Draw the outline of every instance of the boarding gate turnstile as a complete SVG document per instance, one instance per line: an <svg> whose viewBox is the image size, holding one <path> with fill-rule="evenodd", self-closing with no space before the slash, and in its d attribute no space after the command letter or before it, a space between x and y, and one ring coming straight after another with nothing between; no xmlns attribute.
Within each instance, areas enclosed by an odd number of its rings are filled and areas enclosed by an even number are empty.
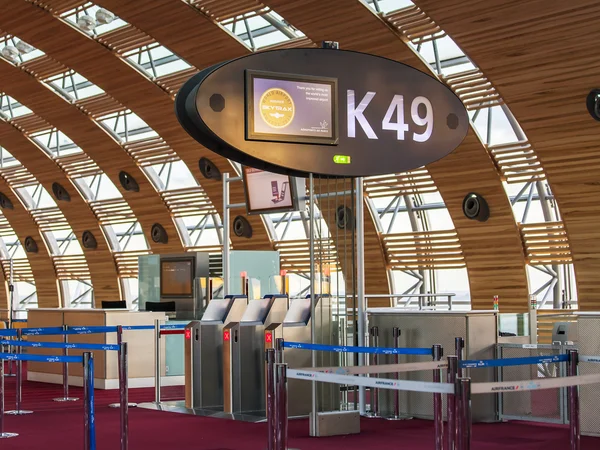
<svg viewBox="0 0 600 450"><path fill-rule="evenodd" d="M239 322L231 323L226 326L223 331L223 398L224 412L235 414L242 413L246 414L264 416L266 391L265 386L265 348L272 348L277 337L282 337L281 325L288 309L288 297L284 295L266 295L263 299L251 300Z"/></svg>
<svg viewBox="0 0 600 450"><path fill-rule="evenodd" d="M311 318L311 304L310 295L305 298L291 300L289 310L283 322L283 336L285 341L311 343L311 320L315 320L315 343L330 345L339 344L337 327L332 322L330 296L316 296L315 317ZM303 380L288 379L288 416L304 416L309 414L311 410L311 384ZM339 386L328 383L317 383L317 392L319 411L329 411L338 409L340 403ZM287 348L284 352L284 362L288 364L288 368L305 368L311 366L311 351ZM339 355L331 352L317 352L317 367L330 367L339 365Z"/></svg>
<svg viewBox="0 0 600 450"><path fill-rule="evenodd" d="M223 406L223 389L222 338L224 326L233 321L240 321L248 303L246 296L230 295L222 299L213 299L208 305L201 320L192 322L186 326L185 335L185 408L218 409Z"/></svg>

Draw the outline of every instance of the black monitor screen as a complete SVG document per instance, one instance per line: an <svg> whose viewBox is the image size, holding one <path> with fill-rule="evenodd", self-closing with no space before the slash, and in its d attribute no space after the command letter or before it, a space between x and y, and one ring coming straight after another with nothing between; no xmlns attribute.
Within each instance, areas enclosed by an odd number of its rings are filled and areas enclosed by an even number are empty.
<svg viewBox="0 0 600 450"><path fill-rule="evenodd" d="M160 280L161 296L168 297L193 297L194 260L190 259L177 259L161 260L161 276Z"/></svg>
<svg viewBox="0 0 600 450"><path fill-rule="evenodd" d="M332 78L253 71L247 70L246 75L246 115L247 139L282 142L297 142L336 145L338 140L337 119L337 80Z"/></svg>

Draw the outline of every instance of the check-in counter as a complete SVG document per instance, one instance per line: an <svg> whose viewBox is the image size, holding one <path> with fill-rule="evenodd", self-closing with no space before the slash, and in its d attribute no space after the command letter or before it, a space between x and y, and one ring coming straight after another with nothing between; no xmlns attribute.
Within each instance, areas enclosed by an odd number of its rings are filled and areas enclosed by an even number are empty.
<svg viewBox="0 0 600 450"><path fill-rule="evenodd" d="M497 314L493 311L434 311L410 310L395 308L369 308L367 312L369 330L373 325L378 327L380 347L394 347L393 328L398 326L400 333L399 347L428 348L436 344L442 345L444 356L454 355L455 337L463 337L465 341L464 359L495 359L495 346L497 342ZM433 415L432 395L428 393L410 392L379 389L380 411L382 416L393 416L394 396L398 391L401 414L415 417L431 419ZM474 421L494 421L496 414L496 400L494 394L472 396L472 412ZM494 368L479 368L466 371L466 376L470 376L473 382L490 382L495 380ZM432 371L419 371L400 374L400 378L417 381L432 381ZM422 356L399 355L399 363L430 361L432 359ZM379 364L395 364L394 356L380 355ZM390 377L394 374L386 374L381 377Z"/></svg>
<svg viewBox="0 0 600 450"><path fill-rule="evenodd" d="M28 310L28 328L74 326L81 326L154 325L156 320L165 320L165 314L161 312L135 312L124 309L96 309L41 308ZM123 340L128 343L129 387L148 387L154 385L154 330L132 330L123 332ZM116 352L94 351L95 387L101 389L118 389L118 361ZM62 365L37 362L29 362L27 373L27 380L62 384ZM97 333L99 334L68 335L69 341L75 343L116 344L116 333ZM69 385L82 386L83 368L78 364L69 364ZM30 336L29 341L46 342L63 342L63 336ZM28 348L28 352L33 354L62 355L62 350L52 349ZM84 353L80 350L69 350L69 355L79 355Z"/></svg>

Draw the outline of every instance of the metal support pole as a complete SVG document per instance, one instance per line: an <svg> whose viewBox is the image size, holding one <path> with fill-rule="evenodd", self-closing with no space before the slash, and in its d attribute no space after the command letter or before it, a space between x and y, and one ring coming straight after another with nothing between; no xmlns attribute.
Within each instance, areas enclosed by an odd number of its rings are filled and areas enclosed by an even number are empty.
<svg viewBox="0 0 600 450"><path fill-rule="evenodd" d="M379 389L375 388L371 388L370 391L371 395L370 402L370 412L368 413L368 417L375 418L379 418ZM371 340L370 345L372 347L378 347L378 326L373 326L369 331ZM379 362L378 355L374 353L371 358L372 364L373 366L377 366ZM377 373L373 374L375 378L379 377Z"/></svg>
<svg viewBox="0 0 600 450"><path fill-rule="evenodd" d="M457 358L457 377L462 377L462 370L460 366L460 363L463 359L464 339L461 337L456 337L455 340L455 354Z"/></svg>
<svg viewBox="0 0 600 450"><path fill-rule="evenodd" d="M449 394L447 397L447 450L455 450L456 435L457 431L456 418L456 409L457 403L455 394ZM447 359L448 363L447 374L447 382L456 386L457 372L457 366L458 362L456 356L448 356Z"/></svg>
<svg viewBox="0 0 600 450"><path fill-rule="evenodd" d="M19 435L16 433L4 432L4 400L5 394L4 377L5 373L4 366L4 360L0 359L0 439L15 437Z"/></svg>
<svg viewBox="0 0 600 450"><path fill-rule="evenodd" d="M128 450L128 408L129 404L128 399L128 358L127 343L120 342L119 347L119 380L120 402L120 424L121 450Z"/></svg>
<svg viewBox="0 0 600 450"><path fill-rule="evenodd" d="M63 387L63 398L55 398L54 401L59 402L68 402L80 400L77 398L69 397L68 372L68 363L64 361L62 365ZM63 343L68 345L68 337L67 333L68 329L68 325L63 325L63 332L64 330L63 339ZM66 346L63 350L63 356L68 356L68 351Z"/></svg>
<svg viewBox="0 0 600 450"><path fill-rule="evenodd" d="M276 431L276 443L275 450L287 450L288 424L287 385L287 364L275 364L275 387L276 417L275 421Z"/></svg>
<svg viewBox="0 0 600 450"><path fill-rule="evenodd" d="M433 396L434 422L435 450L443 450L444 443L443 434L443 410L442 393L434 393ZM441 361L443 354L442 346L438 344L434 344L432 350L432 352L434 361ZM441 369L435 369L433 372L433 382L437 383L441 383Z"/></svg>
<svg viewBox="0 0 600 450"><path fill-rule="evenodd" d="M575 385L567 387L569 402L568 400L569 423L570 446L570 450L580 450L580 420L579 387ZM572 349L567 350L569 358L567 365L567 376L578 376L578 350Z"/></svg>
<svg viewBox="0 0 600 450"><path fill-rule="evenodd" d="M275 349L267 349L265 353L266 361L266 388L267 392L266 405L266 411L268 431L267 440L267 450L275 450L276 440L275 430L276 426L275 419L275 373L274 371L276 359Z"/></svg>
<svg viewBox="0 0 600 450"><path fill-rule="evenodd" d="M160 336L160 320L156 320L155 323L155 402L158 406L161 401L161 391L160 393L161 385L161 359Z"/></svg>
<svg viewBox="0 0 600 450"><path fill-rule="evenodd" d="M458 394L458 409L459 413L457 417L458 431L458 435L457 444L458 450L470 450L471 446L471 382L470 378L458 378L457 381L456 386Z"/></svg>
<svg viewBox="0 0 600 450"><path fill-rule="evenodd" d="M313 174L309 174L309 181L309 249L310 271L310 289L311 311L311 344L315 344L316 332L316 322L315 318L316 304L315 291L316 283L314 241L315 233L315 212L314 181ZM318 410L317 385L315 381L311 381L311 404L310 427L310 436L317 436L317 416ZM317 367L317 355L315 350L311 350L311 367Z"/></svg>
<svg viewBox="0 0 600 450"><path fill-rule="evenodd" d="M16 383L15 410L7 411L6 414L13 415L21 415L32 414L33 411L21 409L22 397L22 361L19 360L16 362L17 366ZM22 338L22 329L17 329L17 341L21 342ZM20 354L22 353L22 348L19 346L15 346L15 353Z"/></svg>
<svg viewBox="0 0 600 450"><path fill-rule="evenodd" d="M222 261L223 283L223 293L224 297L230 294L230 255L229 250L230 222L229 203L230 199L229 190L229 173L225 173L222 175L223 185L223 220L222 247Z"/></svg>
<svg viewBox="0 0 600 450"><path fill-rule="evenodd" d="M366 306L365 303L365 278L364 255L364 203L363 180L362 176L355 179L356 185L356 203L355 207L356 213L356 256L357 302L357 324L358 344L359 348L365 345L366 322L365 313ZM359 386L359 408L361 416L365 414L366 406L365 386ZM365 366L365 354L358 354L358 366Z"/></svg>

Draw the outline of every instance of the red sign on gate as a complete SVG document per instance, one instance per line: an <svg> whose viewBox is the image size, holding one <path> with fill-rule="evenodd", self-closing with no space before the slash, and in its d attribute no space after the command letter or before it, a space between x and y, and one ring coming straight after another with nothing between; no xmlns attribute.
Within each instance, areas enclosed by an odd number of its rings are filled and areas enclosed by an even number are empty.
<svg viewBox="0 0 600 450"><path fill-rule="evenodd" d="M185 329L184 333L185 339L191 339L191 329Z"/></svg>
<svg viewBox="0 0 600 450"><path fill-rule="evenodd" d="M224 341L229 341L230 339L230 332L229 330L225 330L223 333L223 337Z"/></svg>
<svg viewBox="0 0 600 450"><path fill-rule="evenodd" d="M268 332L266 333L265 334L265 342L268 343L272 343L272 333Z"/></svg>

